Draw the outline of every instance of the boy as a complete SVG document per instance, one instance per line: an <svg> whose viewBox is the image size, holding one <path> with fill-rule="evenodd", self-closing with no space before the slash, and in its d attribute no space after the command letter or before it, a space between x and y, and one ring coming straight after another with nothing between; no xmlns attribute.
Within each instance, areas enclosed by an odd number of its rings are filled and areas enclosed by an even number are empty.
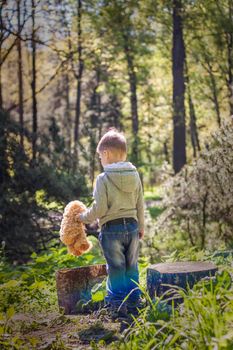
<svg viewBox="0 0 233 350"><path fill-rule="evenodd" d="M79 216L80 220L84 223L91 223L98 218L101 229L99 240L107 263L106 265L108 276L106 285L107 293L105 297L105 303L113 310L118 309L119 313L125 314L127 311L134 310L140 300L140 290L132 280L139 282L138 261L139 245L139 239L143 238L144 234L144 206L142 186L139 175L134 165L126 161L127 151L126 139L123 134L114 129L110 129L100 140L97 149L104 172L98 175L93 195L95 200L92 206ZM127 301L128 309L122 300L131 292Z"/></svg>

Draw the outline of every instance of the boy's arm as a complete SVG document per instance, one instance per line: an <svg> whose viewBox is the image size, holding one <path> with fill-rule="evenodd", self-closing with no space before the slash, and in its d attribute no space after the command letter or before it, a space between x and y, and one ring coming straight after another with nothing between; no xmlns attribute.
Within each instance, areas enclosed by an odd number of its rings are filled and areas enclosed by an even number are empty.
<svg viewBox="0 0 233 350"><path fill-rule="evenodd" d="M140 238L141 237L143 237L144 233L144 202L143 191L141 182L140 180L139 188L138 197L136 206L138 219L139 225Z"/></svg>
<svg viewBox="0 0 233 350"><path fill-rule="evenodd" d="M102 179L99 175L96 181L95 189L93 194L94 198L94 201L91 207L89 208L84 212L79 215L79 219L84 223L86 224L91 223L97 219L97 218L101 217L106 213L108 208L107 203L107 195L106 188Z"/></svg>

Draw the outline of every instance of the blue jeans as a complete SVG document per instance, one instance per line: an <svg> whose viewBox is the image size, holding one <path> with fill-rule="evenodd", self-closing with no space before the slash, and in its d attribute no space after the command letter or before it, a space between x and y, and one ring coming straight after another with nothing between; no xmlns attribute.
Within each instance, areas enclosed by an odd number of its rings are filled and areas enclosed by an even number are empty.
<svg viewBox="0 0 233 350"><path fill-rule="evenodd" d="M117 305L121 303L126 296L131 293L127 300L128 303L135 302L140 298L141 292L140 290L134 282L135 281L139 284L138 258L139 250L139 230L137 221L136 221L119 224L108 224L102 226L99 236L99 241L107 263L106 266L108 276L107 277L105 302ZM131 292L135 287L137 289Z"/></svg>

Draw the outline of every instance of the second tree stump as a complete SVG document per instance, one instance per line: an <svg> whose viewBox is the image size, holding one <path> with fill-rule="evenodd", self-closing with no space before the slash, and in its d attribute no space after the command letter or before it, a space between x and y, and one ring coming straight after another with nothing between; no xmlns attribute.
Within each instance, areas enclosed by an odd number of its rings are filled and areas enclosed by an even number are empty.
<svg viewBox="0 0 233 350"><path fill-rule="evenodd" d="M210 262L186 261L188 262L158 263L160 264L151 265L147 270L147 289L149 294L152 300L156 296L161 296L165 292L173 287L165 286L162 284L168 284L179 287L183 288L187 291L187 283L192 289L194 283L205 277L214 275L218 269L217 266ZM182 298L178 298L175 303L182 301ZM172 296L167 295L164 299Z"/></svg>

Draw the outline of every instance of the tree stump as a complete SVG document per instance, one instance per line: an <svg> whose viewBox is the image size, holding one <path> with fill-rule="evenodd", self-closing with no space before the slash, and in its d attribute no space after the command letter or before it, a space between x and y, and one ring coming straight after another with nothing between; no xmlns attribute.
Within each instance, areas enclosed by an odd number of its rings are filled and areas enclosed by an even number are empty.
<svg viewBox="0 0 233 350"><path fill-rule="evenodd" d="M210 262L203 262L189 261L185 262L162 263L151 265L147 270L147 290L152 300L155 296L155 295L160 297L162 294L173 287L165 286L162 284L169 284L173 286L177 286L185 289L186 291L188 284L191 289L193 287L194 283L205 277L214 275L218 269L216 265ZM174 300L175 305L182 302L183 298L178 298ZM165 294L163 300L171 297L171 293ZM167 302L171 305L171 299Z"/></svg>
<svg viewBox="0 0 233 350"><path fill-rule="evenodd" d="M57 290L59 309L63 308L65 314L72 314L76 313L75 308L77 302L81 299L83 299L87 301L91 299L91 288L97 283L101 283L107 274L105 264L99 264L95 265L83 266L71 269L67 268L61 269L56 271L55 274Z"/></svg>

